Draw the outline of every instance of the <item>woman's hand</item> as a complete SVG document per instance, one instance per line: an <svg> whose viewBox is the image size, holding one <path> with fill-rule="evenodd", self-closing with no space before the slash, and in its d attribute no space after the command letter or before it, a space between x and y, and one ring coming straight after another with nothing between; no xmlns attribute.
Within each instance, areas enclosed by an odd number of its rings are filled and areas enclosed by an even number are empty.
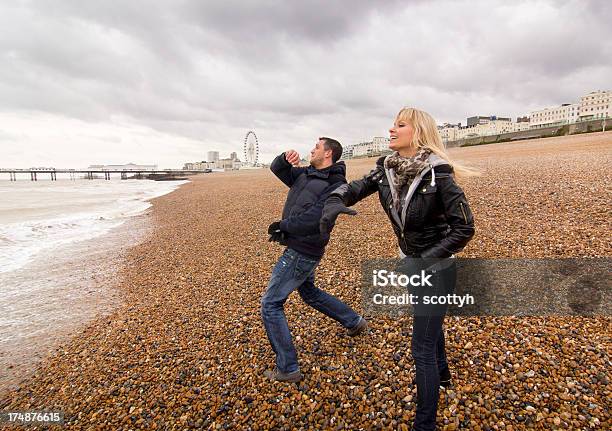
<svg viewBox="0 0 612 431"><path fill-rule="evenodd" d="M335 224L337 217L341 214L357 215L357 211L354 210L347 207L339 196L333 195L326 200L322 213L322 216L320 222L320 232L322 233L329 234Z"/></svg>

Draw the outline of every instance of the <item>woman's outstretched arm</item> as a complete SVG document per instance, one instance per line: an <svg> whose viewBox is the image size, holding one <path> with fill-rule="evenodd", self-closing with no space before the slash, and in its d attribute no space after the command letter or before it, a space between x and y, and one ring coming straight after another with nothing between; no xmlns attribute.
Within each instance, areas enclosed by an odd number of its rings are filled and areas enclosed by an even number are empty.
<svg viewBox="0 0 612 431"><path fill-rule="evenodd" d="M356 215L357 211L348 208L363 199L372 194L378 190L378 185L384 175L384 169L380 166L378 166L360 180L355 180L347 184L343 184L334 190L326 201L320 222L320 231L323 233L328 233L332 230L336 220L340 214Z"/></svg>

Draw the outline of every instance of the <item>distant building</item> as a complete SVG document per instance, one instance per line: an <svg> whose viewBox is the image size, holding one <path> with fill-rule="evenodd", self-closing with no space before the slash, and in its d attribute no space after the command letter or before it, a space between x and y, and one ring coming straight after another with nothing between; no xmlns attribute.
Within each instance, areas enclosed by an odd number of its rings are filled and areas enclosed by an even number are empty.
<svg viewBox="0 0 612 431"><path fill-rule="evenodd" d="M467 127L473 126L479 124L486 124L490 122L490 121L494 121L498 120L501 121L511 121L511 118L499 117L492 115L494 116L478 116L468 117L467 120Z"/></svg>
<svg viewBox="0 0 612 431"><path fill-rule="evenodd" d="M389 150L389 146L390 140L388 137L374 137L372 141L372 155L382 154L384 152Z"/></svg>
<svg viewBox="0 0 612 431"><path fill-rule="evenodd" d="M371 151L371 142L360 142L362 143L354 144L352 147L352 157L366 157L368 154L368 150Z"/></svg>
<svg viewBox="0 0 612 431"><path fill-rule="evenodd" d="M530 117L530 123L532 128L547 127L575 122L579 119L580 112L581 108L580 103L575 103L571 104L567 103L559 106L543 109L531 112Z"/></svg>
<svg viewBox="0 0 612 431"><path fill-rule="evenodd" d="M580 98L580 102L568 103L531 112L528 116L519 116L514 123L510 118L493 116L474 116L467 118L467 125L462 128L460 123L456 125L447 123L437 127L443 142L482 136L493 135L568 124L576 122L608 118L612 117L612 91L605 91L599 90L588 93Z"/></svg>
<svg viewBox="0 0 612 431"><path fill-rule="evenodd" d="M479 136L484 136L493 135L515 131L516 123L513 123L511 118L491 116L489 117L472 117L468 118L468 125L464 127L460 127L455 130L455 140L469 138Z"/></svg>
<svg viewBox="0 0 612 431"><path fill-rule="evenodd" d="M604 91L598 90L581 97L580 102L580 109L579 120L586 120L612 117L612 112L611 108L612 102L612 91Z"/></svg>
<svg viewBox="0 0 612 431"><path fill-rule="evenodd" d="M543 109L531 112L530 116L531 128L537 128L568 124L580 121L608 118L612 116L612 91L607 91L598 90L589 93L581 97L579 102L562 104L562 105Z"/></svg>
<svg viewBox="0 0 612 431"><path fill-rule="evenodd" d="M125 170L146 171L152 171L157 170L157 165L142 165L131 163L120 165L91 165L86 169L97 170Z"/></svg>
<svg viewBox="0 0 612 431"><path fill-rule="evenodd" d="M217 162L219 159L219 152L217 151L208 151L207 156L207 160L209 163L212 162Z"/></svg>
<svg viewBox="0 0 612 431"><path fill-rule="evenodd" d="M531 128L531 124L528 117L521 117L523 118L527 118L527 121L523 120L512 123L510 131L513 132L528 130Z"/></svg>
<svg viewBox="0 0 612 431"><path fill-rule="evenodd" d="M242 164L239 160L231 158L225 158L221 159L216 162L218 170L219 169L232 170L236 170L242 168Z"/></svg>
<svg viewBox="0 0 612 431"><path fill-rule="evenodd" d="M198 162L189 162L184 164L183 169L188 170L200 170L213 169L236 170L242 168L242 162L238 158L236 152L232 152L229 158L219 159L219 151L210 151L207 156L210 160Z"/></svg>
<svg viewBox="0 0 612 431"><path fill-rule="evenodd" d="M343 146L343 150L341 158L343 160L351 159L353 156L353 145L345 145L347 146Z"/></svg>
<svg viewBox="0 0 612 431"><path fill-rule="evenodd" d="M371 157L383 154L384 153L390 152L389 147L389 138L383 137L375 137L370 141L344 146L343 149L342 159L344 160L359 157Z"/></svg>
<svg viewBox="0 0 612 431"><path fill-rule="evenodd" d="M438 130L441 138L444 143L451 141L457 140L457 132L461 126L461 123L453 124L449 123L445 123L441 126L438 126Z"/></svg>
<svg viewBox="0 0 612 431"><path fill-rule="evenodd" d="M207 162L205 161L200 161L202 162L185 163L183 167L183 170L205 170L210 169Z"/></svg>

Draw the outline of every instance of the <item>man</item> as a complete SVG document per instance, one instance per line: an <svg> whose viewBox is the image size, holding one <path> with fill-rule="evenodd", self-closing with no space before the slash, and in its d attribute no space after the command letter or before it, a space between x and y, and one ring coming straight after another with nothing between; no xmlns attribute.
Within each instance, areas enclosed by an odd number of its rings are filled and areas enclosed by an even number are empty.
<svg viewBox="0 0 612 431"><path fill-rule="evenodd" d="M271 165L272 172L290 188L282 214L282 220L272 223L269 228L270 240L288 246L274 268L266 291L261 301L261 313L268 338L276 355L276 368L264 372L265 376L274 381L295 382L301 380L303 376L299 369L296 352L284 312L284 304L291 292L296 289L303 300L315 309L336 320L348 330L348 335L355 336L367 330L367 322L351 308L333 296L315 287L315 269L323 256L325 247L329 240L329 233L321 233L319 227L322 210L326 199L332 191L342 183L346 183L344 162L338 162L343 151L339 141L322 136L310 153L310 167L298 167L300 158L296 151L289 150L275 158Z"/></svg>

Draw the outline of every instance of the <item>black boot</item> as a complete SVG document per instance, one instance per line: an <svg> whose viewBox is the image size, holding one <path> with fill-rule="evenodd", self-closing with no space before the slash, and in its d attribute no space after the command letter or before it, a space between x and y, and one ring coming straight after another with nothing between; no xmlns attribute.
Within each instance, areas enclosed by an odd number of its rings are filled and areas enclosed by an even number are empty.
<svg viewBox="0 0 612 431"><path fill-rule="evenodd" d="M452 385L451 380L451 376L450 372L448 368L446 368L440 372L440 387L443 388L447 388L451 386Z"/></svg>
<svg viewBox="0 0 612 431"><path fill-rule="evenodd" d="M447 368L440 373L440 387L441 389L445 389L451 386L452 386L451 376L450 372L448 368ZM416 385L416 379L413 379L413 385Z"/></svg>

